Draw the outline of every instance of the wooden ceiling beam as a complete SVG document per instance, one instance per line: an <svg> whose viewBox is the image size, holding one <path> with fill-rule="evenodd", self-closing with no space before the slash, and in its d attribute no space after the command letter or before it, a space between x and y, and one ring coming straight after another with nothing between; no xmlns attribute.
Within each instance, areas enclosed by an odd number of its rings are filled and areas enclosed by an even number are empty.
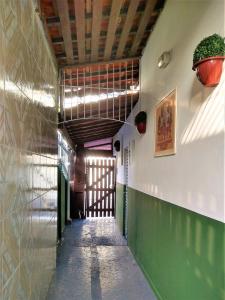
<svg viewBox="0 0 225 300"><path fill-rule="evenodd" d="M58 15L58 11L57 2L56 1L58 0L52 0L52 4L56 17ZM48 17L46 20L47 26L48 24ZM60 18L58 23L60 24Z"/></svg>
<svg viewBox="0 0 225 300"><path fill-rule="evenodd" d="M92 26L92 30L91 49L91 60L93 61L97 61L98 59L99 42L101 26L102 16L102 0L93 0L93 11Z"/></svg>
<svg viewBox="0 0 225 300"><path fill-rule="evenodd" d="M137 33L133 42L133 44L131 48L130 55L134 55L134 53L136 54L138 48L141 42L145 32L145 30L152 15L153 14L154 8L157 2L157 0L148 0L146 3L145 11L144 12L139 25Z"/></svg>
<svg viewBox="0 0 225 300"><path fill-rule="evenodd" d="M83 140L76 139L72 140L74 141L74 144L78 144L81 143L79 144L83 143L83 144L94 141L99 140L99 139L99 138L93 137L95 138L89 137L91 138L86 138L86 139L82 141ZM100 139L103 139L108 138L112 138L113 136L106 135L106 137L104 134L104 136L100 138Z"/></svg>
<svg viewBox="0 0 225 300"><path fill-rule="evenodd" d="M60 19L61 25L62 34L63 36L65 49L67 62L68 64L72 64L74 62L73 55L73 47L72 43L71 30L69 16L69 9L67 0L61 1L63 0L56 0L57 7Z"/></svg>
<svg viewBox="0 0 225 300"><path fill-rule="evenodd" d="M84 134L70 135L71 139L72 139L76 138L85 140L85 138L97 136L108 135L111 137L115 135L114 134L120 129L118 127L118 130L104 130L97 132L92 131L94 132L90 132L90 130L88 134ZM96 139L95 137L94 139Z"/></svg>
<svg viewBox="0 0 225 300"><path fill-rule="evenodd" d="M63 69L67 69L65 70L72 68L75 70L80 68L84 68L87 67L100 65L101 66L105 65L105 66L109 64L118 64L127 62L131 62L133 60L135 62L140 60L140 57L135 56L133 57L125 58L121 59L109 60L100 62L98 61L89 63L85 63L79 64L67 65L60 68Z"/></svg>
<svg viewBox="0 0 225 300"><path fill-rule="evenodd" d="M128 66L127 68L121 67L122 68L115 67L114 70L110 69L108 71L104 69L99 70L101 71L96 71L88 72L86 71L85 73L81 72L79 72L78 77L79 79L79 76L91 77L95 77L107 75L117 75L121 73L127 72L128 73L132 72L132 66ZM138 64L134 64L133 69L133 71L139 71L139 67ZM71 78L70 73L71 75L70 71L69 73L65 73L65 78L66 80ZM77 78L77 73L72 71L72 78L75 79Z"/></svg>
<svg viewBox="0 0 225 300"><path fill-rule="evenodd" d="M118 131L119 129L117 130L103 130L98 132L94 131L96 132L93 131L93 132L88 131L90 132L86 134L82 134L70 135L71 139L74 139L75 137L79 139L83 139L94 136L96 137L97 136L108 134L112 137L114 134L114 133Z"/></svg>
<svg viewBox="0 0 225 300"><path fill-rule="evenodd" d="M94 137L87 138L84 140L80 140L74 139L74 144L79 144L84 143L82 144L94 141L101 139L109 138L113 138L113 137L115 134L113 136L109 135L103 135L103 136L99 138L100 137L96 137L92 138Z"/></svg>
<svg viewBox="0 0 225 300"><path fill-rule="evenodd" d="M115 34L118 23L118 19L120 14L121 7L123 3L123 1L119 0L113 0L111 9L108 27L107 33L106 44L105 48L104 59L107 60L111 58L111 54L114 40L115 38Z"/></svg>
<svg viewBox="0 0 225 300"><path fill-rule="evenodd" d="M100 124L105 122L107 120L103 119L98 119L92 118L94 119L89 118L91 119L82 119L74 121L73 120L74 124L70 125L71 124L66 125L67 128L73 126L75 123L76 121L76 125L84 126L82 125L84 124L89 125L94 123L95 125L98 121L99 124L100 122ZM115 121L109 120L106 122L113 122Z"/></svg>
<svg viewBox="0 0 225 300"><path fill-rule="evenodd" d="M112 149L110 150L100 150L90 149L89 151L89 148L85 147L85 150L86 156L95 156L97 160L99 156L100 157L111 157L111 158L113 157L113 153Z"/></svg>
<svg viewBox="0 0 225 300"><path fill-rule="evenodd" d="M82 125L78 124L77 125L77 120L71 125L67 127L68 132L76 130L82 130L82 128L86 128L90 129L102 127L103 125L106 126L115 126L120 124L120 122L107 120L103 120L99 119L100 120L94 120L93 123L83 123ZM103 122L98 122L101 120Z"/></svg>
<svg viewBox="0 0 225 300"><path fill-rule="evenodd" d="M78 55L79 63L84 63L85 61L85 1L75 0L74 0L75 14L76 26L78 45ZM61 1L63 0L58 0Z"/></svg>
<svg viewBox="0 0 225 300"><path fill-rule="evenodd" d="M85 126L82 128L73 129L72 131L72 129L68 130L68 133L71 134L80 134L92 131L97 131L101 130L102 127L105 129L103 130L108 129L113 129L111 130L119 128L122 125L118 123L116 125L108 124L103 124L102 126L98 125L99 126L94 126L91 128L87 126Z"/></svg>
<svg viewBox="0 0 225 300"><path fill-rule="evenodd" d="M109 145L112 146L112 142L108 143L104 143L100 144L102 143L90 146L86 146L85 148L90 149L98 147L109 146Z"/></svg>
<svg viewBox="0 0 225 300"><path fill-rule="evenodd" d="M52 38L52 44L55 45L61 45L63 42L63 37L59 36L57 37ZM86 33L85 36L86 41L92 39L92 34L90 34ZM137 30L132 30L131 32L130 30L129 36L133 36L136 35ZM72 34L72 41L73 43L77 43L77 39L75 35L74 37ZM101 39L106 39L107 35L107 33L103 35L100 35ZM115 37L120 39L121 33L115 33ZM144 32L149 34L152 31L150 30L144 30L146 31Z"/></svg>
<svg viewBox="0 0 225 300"><path fill-rule="evenodd" d="M73 133L69 134L70 138L72 139L74 137L78 137L83 138L91 136L96 134L97 135L105 133L117 132L120 128L122 126L115 128L104 129L98 130L94 130L86 132Z"/></svg>
<svg viewBox="0 0 225 300"><path fill-rule="evenodd" d="M48 27L57 26L61 25L60 24L60 20L58 16L57 18L58 13L56 11L56 16L52 16L46 17L46 22ZM102 13L102 20L108 20L110 15L103 12ZM143 8L137 10L137 15L140 16L143 14L144 10ZM70 18L70 22L74 24L75 22L75 17L74 15L70 15L69 18ZM86 20L91 20L92 18L92 14L87 14L86 12L85 17ZM122 11L121 10L120 17L126 17L127 13L128 12ZM156 15L158 15L158 12L156 12ZM55 1L57 0L52 0Z"/></svg>
<svg viewBox="0 0 225 300"><path fill-rule="evenodd" d="M58 52L56 55L57 58L64 59L66 56L64 52ZM104 48L102 47L101 46L98 50L98 57L101 57L104 53ZM85 55L91 55L92 51L91 49L86 49L85 51ZM74 58L79 58L78 55L78 51L76 50L74 50L73 53ZM130 49L130 45L126 46L124 50L127 51L131 50ZM116 55L116 51L113 47L112 50L112 55Z"/></svg>
<svg viewBox="0 0 225 300"><path fill-rule="evenodd" d="M126 14L126 19L120 39L118 48L116 56L118 58L122 57L130 32L132 26L136 13L138 5L140 1L141 0L134 0L130 2L130 3L127 15Z"/></svg>

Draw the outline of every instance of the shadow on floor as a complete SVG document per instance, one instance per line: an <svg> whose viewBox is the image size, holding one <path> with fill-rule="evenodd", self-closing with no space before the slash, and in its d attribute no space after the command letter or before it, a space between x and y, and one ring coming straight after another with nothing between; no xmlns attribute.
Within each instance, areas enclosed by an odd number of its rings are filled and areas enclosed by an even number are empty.
<svg viewBox="0 0 225 300"><path fill-rule="evenodd" d="M100 218L98 219L91 219L74 221L71 226L69 226L65 229L64 238L62 244L59 248L58 255L56 272L49 290L47 300L60 300L64 299L85 300L156 300L147 282L126 245L126 241L120 234L114 219L110 218Z"/></svg>

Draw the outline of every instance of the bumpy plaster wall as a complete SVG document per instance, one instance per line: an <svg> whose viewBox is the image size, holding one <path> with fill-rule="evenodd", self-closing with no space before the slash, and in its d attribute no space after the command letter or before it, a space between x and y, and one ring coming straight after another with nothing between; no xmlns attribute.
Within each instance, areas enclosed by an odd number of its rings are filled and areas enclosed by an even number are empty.
<svg viewBox="0 0 225 300"><path fill-rule="evenodd" d="M195 47L202 38L214 33L224 35L224 1L216 0L195 1L173 0L168 0L162 13L147 44L141 62L141 109L146 110L148 115L147 130L146 134L141 136L131 126L123 126L118 135L123 139L124 147L130 146L132 160L129 169L129 186L137 190L212 218L224 222L225 218L224 191L224 128L225 122L224 113L225 101L224 97L225 71L220 83L216 88L206 88L201 85L192 69L192 57ZM177 108L176 155L166 157L154 158L154 113L155 105L166 95L175 88L177 89ZM166 69L158 69L157 64L158 58L164 52L172 49L172 60ZM123 167L118 159L118 181L123 184Z"/></svg>
<svg viewBox="0 0 225 300"><path fill-rule="evenodd" d="M41 26L40 21L37 17L31 0L0 0L0 7L0 299L22 299L45 299L46 294L55 265L56 250L57 196L57 129L56 96L57 72L51 58Z"/></svg>

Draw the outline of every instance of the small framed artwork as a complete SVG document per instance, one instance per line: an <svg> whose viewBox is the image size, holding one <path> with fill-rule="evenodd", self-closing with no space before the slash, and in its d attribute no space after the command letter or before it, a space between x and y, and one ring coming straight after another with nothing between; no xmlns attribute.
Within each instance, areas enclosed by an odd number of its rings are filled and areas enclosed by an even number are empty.
<svg viewBox="0 0 225 300"><path fill-rule="evenodd" d="M160 156L171 155L175 154L176 150L176 111L177 107L176 94L176 89L175 89L165 97L156 105L155 112L155 156Z"/></svg>

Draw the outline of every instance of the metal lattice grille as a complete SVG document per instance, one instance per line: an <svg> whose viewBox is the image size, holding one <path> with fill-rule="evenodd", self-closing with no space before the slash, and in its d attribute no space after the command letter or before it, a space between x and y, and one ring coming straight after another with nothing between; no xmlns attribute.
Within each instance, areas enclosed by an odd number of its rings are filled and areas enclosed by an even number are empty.
<svg viewBox="0 0 225 300"><path fill-rule="evenodd" d="M91 118L92 119L109 119L122 122L126 122L128 116L132 110L138 99L139 89L138 82L139 84L139 61L133 59L129 60L112 63L102 64L96 64L69 69L63 69L61 76L61 118L62 118L61 122L70 122L74 120Z"/></svg>

